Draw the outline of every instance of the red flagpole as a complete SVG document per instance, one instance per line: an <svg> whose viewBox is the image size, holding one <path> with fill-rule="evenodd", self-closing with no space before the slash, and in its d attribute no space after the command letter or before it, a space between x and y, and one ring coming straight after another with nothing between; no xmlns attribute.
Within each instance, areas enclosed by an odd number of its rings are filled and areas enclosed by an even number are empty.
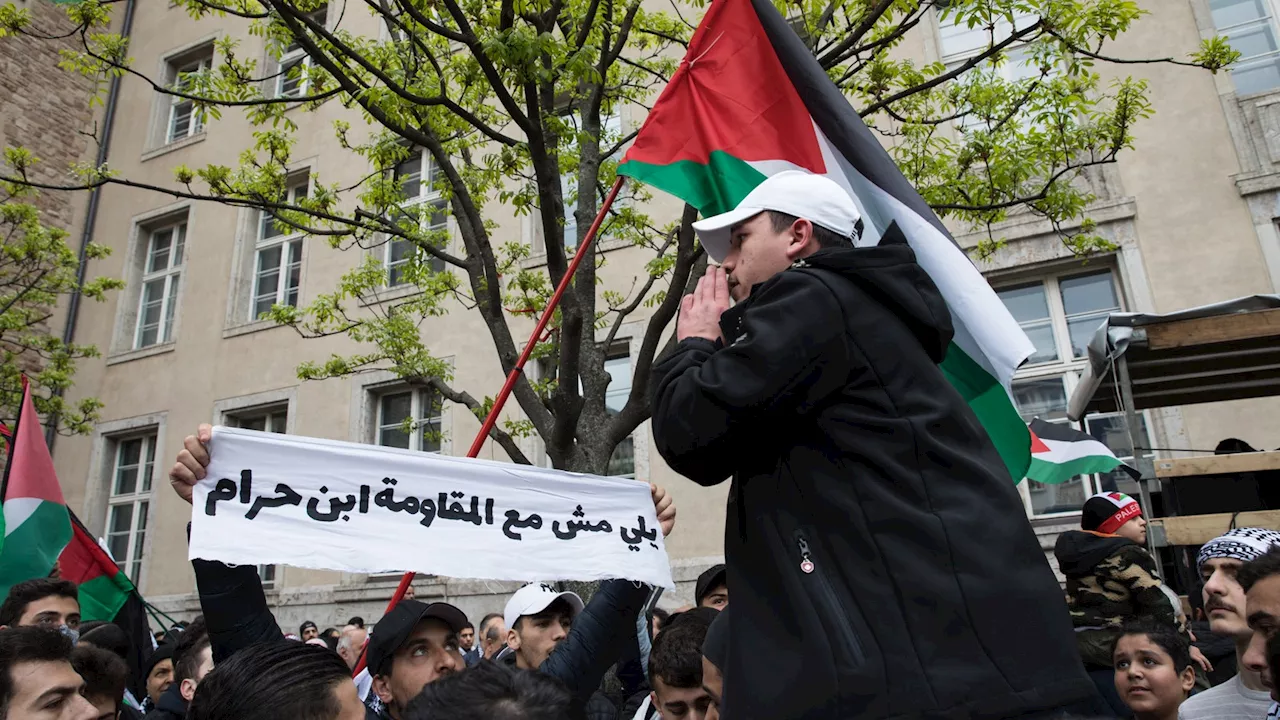
<svg viewBox="0 0 1280 720"><path fill-rule="evenodd" d="M466 457L473 458L477 457L487 437L494 426L523 369L578 269L624 182L624 177L619 175L606 197L596 217L576 251L564 275L555 290L516 363L512 368L471 446ZM384 613L389 612L401 601L415 576L415 572L405 572ZM353 672L357 676L366 666L366 656L363 649Z"/></svg>

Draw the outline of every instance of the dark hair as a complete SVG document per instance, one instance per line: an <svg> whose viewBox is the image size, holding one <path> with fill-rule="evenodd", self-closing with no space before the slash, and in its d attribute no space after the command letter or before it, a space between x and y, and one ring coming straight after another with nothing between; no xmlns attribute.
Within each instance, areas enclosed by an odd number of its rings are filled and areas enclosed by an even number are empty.
<svg viewBox="0 0 1280 720"><path fill-rule="evenodd" d="M460 630L470 629L475 630L475 626L468 620L461 626Z"/></svg>
<svg viewBox="0 0 1280 720"><path fill-rule="evenodd" d="M1126 622L1122 625L1120 633L1112 644L1111 653L1114 658L1115 649L1120 639L1127 636L1144 635L1168 654L1173 662L1175 671L1180 673L1185 669L1192 666L1189 641L1177 633L1176 628L1169 624L1158 622L1149 618L1140 618Z"/></svg>
<svg viewBox="0 0 1280 720"><path fill-rule="evenodd" d="M684 617L690 613L681 613L679 617L660 632L653 641L648 667L648 675L650 686L656 689L659 677L666 685L677 688L699 688L702 681L702 648L710 623L702 620L701 616Z"/></svg>
<svg viewBox="0 0 1280 720"><path fill-rule="evenodd" d="M564 720L570 716L571 694L558 681L542 673L510 669L497 662L484 662L463 672L450 674L425 686L421 693L407 706L403 715L404 720L437 720L441 718L452 720Z"/></svg>
<svg viewBox="0 0 1280 720"><path fill-rule="evenodd" d="M1280 548L1272 547L1267 553L1251 561L1242 564L1237 571L1236 578L1246 593L1251 589L1254 584L1263 579L1272 575L1280 574Z"/></svg>
<svg viewBox="0 0 1280 720"><path fill-rule="evenodd" d="M73 648L72 640L57 630L41 627L11 627L0 632L0 718L7 717L8 706L15 693L14 681L12 675L13 668L22 663L68 661Z"/></svg>
<svg viewBox="0 0 1280 720"><path fill-rule="evenodd" d="M652 615L659 620L659 624L665 624L672 614L662 608L654 607L652 611Z"/></svg>
<svg viewBox="0 0 1280 720"><path fill-rule="evenodd" d="M173 652L174 684L178 684L187 679L193 679L199 668L202 651L211 645L204 618L202 615L196 617L178 639Z"/></svg>
<svg viewBox="0 0 1280 720"><path fill-rule="evenodd" d="M860 236L863 224L860 218L856 225L853 237L842 236L833 231L819 225L811 223L815 240L819 248L847 248L852 247L856 240ZM774 232L780 233L792 226L799 217L776 211L765 211L770 218Z"/></svg>
<svg viewBox="0 0 1280 720"><path fill-rule="evenodd" d="M487 628L491 620L496 619L502 619L504 615L497 613L490 613L484 616L479 626L481 628Z"/></svg>
<svg viewBox="0 0 1280 720"><path fill-rule="evenodd" d="M252 644L218 665L199 683L186 716L187 720L272 720L283 717L295 720L333 720L341 709L333 691L342 682L351 683L350 669L339 656L322 648L291 641Z"/></svg>
<svg viewBox="0 0 1280 720"><path fill-rule="evenodd" d="M347 625L352 625L360 628L364 628L365 623L363 618L359 616L354 616L347 621Z"/></svg>
<svg viewBox="0 0 1280 720"><path fill-rule="evenodd" d="M92 623L83 623L80 627L79 642L88 644L108 651L127 661L131 646L129 638L125 631L116 624L96 621ZM88 625L93 626L85 630Z"/></svg>
<svg viewBox="0 0 1280 720"><path fill-rule="evenodd" d="M0 609L0 625L15 626L31 603L51 596L64 597L79 601L77 585L68 580L49 578L37 578L18 583L12 586Z"/></svg>
<svg viewBox="0 0 1280 720"><path fill-rule="evenodd" d="M109 651L94 646L78 646L72 651L70 659L72 666L85 682L85 687L82 693L86 698L97 698L108 697L113 698L117 711L121 706L130 671L124 660Z"/></svg>

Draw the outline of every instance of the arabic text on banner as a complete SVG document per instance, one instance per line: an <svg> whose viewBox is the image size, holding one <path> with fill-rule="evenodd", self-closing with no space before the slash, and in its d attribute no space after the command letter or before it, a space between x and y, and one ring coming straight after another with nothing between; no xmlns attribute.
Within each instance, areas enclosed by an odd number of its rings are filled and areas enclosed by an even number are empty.
<svg viewBox="0 0 1280 720"><path fill-rule="evenodd" d="M211 458L206 479L194 486L189 557L239 564L277 564L360 573L409 571L455 577L529 581L629 579L672 588L671 571L647 483L636 481L312 438L216 427L210 445Z"/></svg>

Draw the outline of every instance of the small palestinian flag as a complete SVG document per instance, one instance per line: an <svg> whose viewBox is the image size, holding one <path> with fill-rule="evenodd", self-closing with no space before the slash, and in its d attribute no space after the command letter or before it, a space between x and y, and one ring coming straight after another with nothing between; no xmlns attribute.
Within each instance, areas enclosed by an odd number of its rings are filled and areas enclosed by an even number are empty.
<svg viewBox="0 0 1280 720"><path fill-rule="evenodd" d="M1037 418L1028 425L1032 434L1031 461L1025 477L1046 484L1059 484L1079 475L1111 472L1118 467L1127 473L1135 480L1140 479L1140 473L1117 458L1108 447L1091 436L1065 424L1048 422Z"/></svg>
<svg viewBox="0 0 1280 720"><path fill-rule="evenodd" d="M938 286L952 314L955 336L941 367L978 417L1014 479L1023 478L1029 459L1029 433L1008 392L1013 373L1034 348L993 290L895 163L770 0L713 0L690 42L686 57L653 107L617 172L671 193L709 216L731 210L766 177L785 171L802 171L827 176L850 192L866 224L860 244L876 244L895 222L916 254L919 263Z"/></svg>

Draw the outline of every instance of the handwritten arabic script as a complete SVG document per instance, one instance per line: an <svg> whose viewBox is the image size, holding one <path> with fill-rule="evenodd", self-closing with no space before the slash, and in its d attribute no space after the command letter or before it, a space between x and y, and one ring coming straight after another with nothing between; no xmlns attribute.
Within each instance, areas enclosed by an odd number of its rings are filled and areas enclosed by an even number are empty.
<svg viewBox="0 0 1280 720"><path fill-rule="evenodd" d="M596 579L622 577L670 587L670 570L646 483L345 443L215 427L208 478L196 486L190 556L236 563L279 563L358 572L413 571L453 576L519 580Z"/></svg>

